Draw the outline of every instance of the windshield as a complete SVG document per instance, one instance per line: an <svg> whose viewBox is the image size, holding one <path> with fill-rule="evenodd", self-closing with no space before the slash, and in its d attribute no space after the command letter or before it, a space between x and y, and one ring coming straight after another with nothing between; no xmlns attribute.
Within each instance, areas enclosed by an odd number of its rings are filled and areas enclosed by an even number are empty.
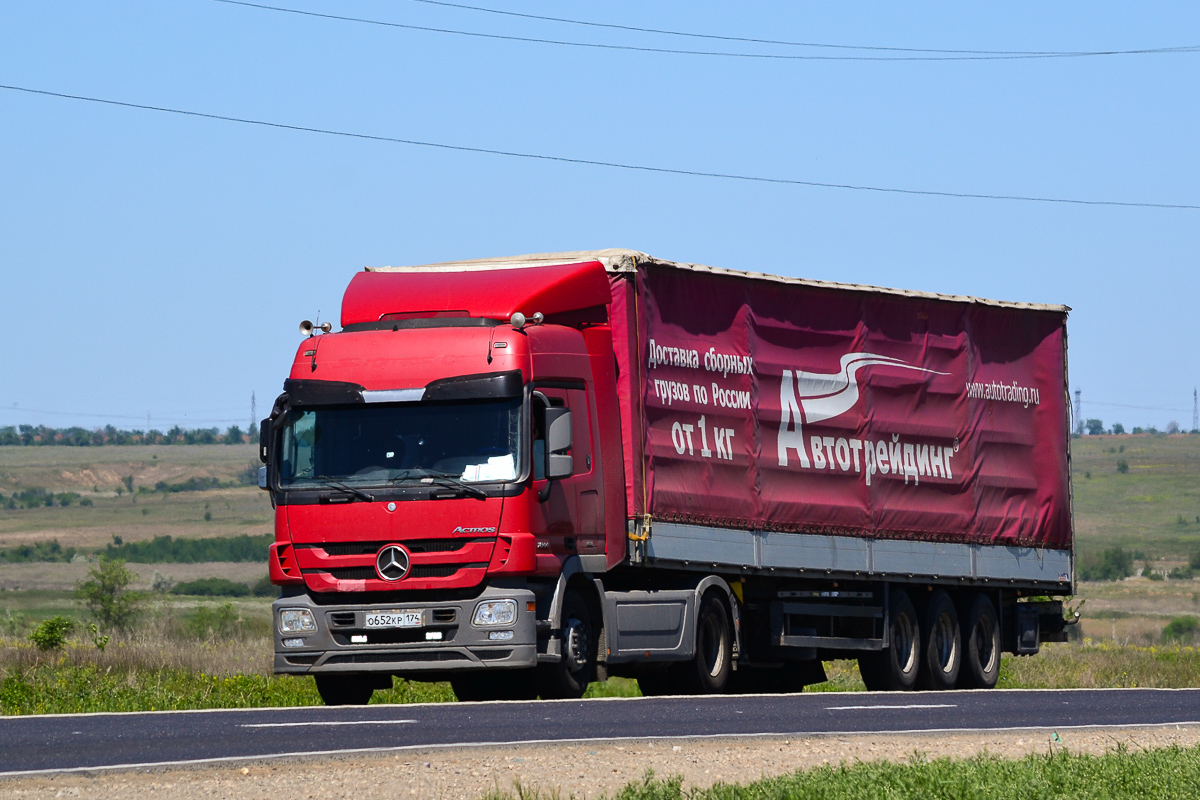
<svg viewBox="0 0 1200 800"><path fill-rule="evenodd" d="M283 428L280 479L283 487L302 488L335 481L358 485L418 480L424 477L447 476L467 482L506 481L518 478L522 399L513 398L432 404L416 403L322 407L290 410Z"/></svg>

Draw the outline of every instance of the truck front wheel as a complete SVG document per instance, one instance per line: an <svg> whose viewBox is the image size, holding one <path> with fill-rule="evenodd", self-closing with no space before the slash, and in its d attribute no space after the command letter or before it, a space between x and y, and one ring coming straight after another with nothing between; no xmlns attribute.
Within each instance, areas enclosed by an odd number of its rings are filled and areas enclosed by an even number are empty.
<svg viewBox="0 0 1200 800"><path fill-rule="evenodd" d="M586 601L575 590L568 590L564 596L560 645L561 659L556 663L539 664L539 693L543 699L576 699L582 697L589 683L596 664L597 636L593 616Z"/></svg>
<svg viewBox="0 0 1200 800"><path fill-rule="evenodd" d="M317 674L315 678L318 691L326 706L354 705L364 705L369 703L375 688L375 682L370 675L345 674Z"/></svg>
<svg viewBox="0 0 1200 800"><path fill-rule="evenodd" d="M891 589L888 610L888 635L889 647L884 650L859 656L860 673L867 689L871 691L911 691L915 686L920 668L921 639L917 613L906 592L901 589Z"/></svg>
<svg viewBox="0 0 1200 800"><path fill-rule="evenodd" d="M732 635L729 614L724 603L716 594L710 593L703 598L697 617L696 644L695 655L692 660L677 665L683 685L690 694L718 694L726 691L732 667Z"/></svg>

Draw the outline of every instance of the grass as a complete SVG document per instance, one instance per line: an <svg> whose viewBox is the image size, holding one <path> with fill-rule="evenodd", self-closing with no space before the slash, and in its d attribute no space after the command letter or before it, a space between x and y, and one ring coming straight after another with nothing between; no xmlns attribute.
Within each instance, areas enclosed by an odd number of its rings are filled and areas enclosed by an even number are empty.
<svg viewBox="0 0 1200 800"><path fill-rule="evenodd" d="M1122 747L1100 756L1070 754L1063 748L1017 760L1000 759L986 754L968 759L925 759L916 753L906 762L873 761L820 767L740 785L719 783L705 789L683 789L681 777L656 778L649 772L642 781L626 785L614 795L614 800L779 800L798 798L813 800L942 800L965 798L1021 798L1077 798L1081 800L1135 800L1139 798L1185 798L1200 796L1200 748L1167 748L1131 753ZM484 795L484 800L557 800L559 793L518 786L516 794L496 789Z"/></svg>
<svg viewBox="0 0 1200 800"><path fill-rule="evenodd" d="M254 486L233 486L249 465L258 463L256 445L151 446L55 447L0 447L0 493L7 497L38 487L54 493L71 492L93 503L83 507L78 499L67 506L0 509L0 548L57 540L63 548L96 549L112 543L115 534L128 543L165 535L190 538L273 534L269 496ZM151 491L159 483L169 486L195 486L216 481L225 488L164 493ZM124 478L133 477L134 495L125 490Z"/></svg>
<svg viewBox="0 0 1200 800"><path fill-rule="evenodd" d="M1185 561L1191 553L1200 549L1200 453L1200 435L1167 435L1086 436L1072 440L1072 471L1077 539L1081 557L1091 557L1108 548L1117 547L1140 551L1150 558ZM1128 472L1120 473L1117 468L1119 459L1128 462Z"/></svg>

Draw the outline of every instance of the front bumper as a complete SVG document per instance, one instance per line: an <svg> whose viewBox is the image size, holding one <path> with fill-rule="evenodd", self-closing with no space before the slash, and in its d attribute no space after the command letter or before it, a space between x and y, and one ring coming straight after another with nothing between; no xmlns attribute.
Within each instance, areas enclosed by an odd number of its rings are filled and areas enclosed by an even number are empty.
<svg viewBox="0 0 1200 800"><path fill-rule="evenodd" d="M489 587L477 597L469 600L325 605L316 603L307 594L277 599L272 606L275 651L274 666L275 674L298 674L355 672L374 672L400 675L465 670L532 668L537 662L536 614L526 609L536 598L530 590ZM482 600L513 599L517 604L517 618L512 625L477 627L471 624L475 609ZM374 611L404 611L425 610L425 625L417 628L365 629L364 614ZM281 609L310 609L318 624L315 632L281 634L278 627ZM511 640L489 640L490 631L513 631ZM284 647L283 639L304 639L302 646ZM440 640L427 637L441 633Z"/></svg>

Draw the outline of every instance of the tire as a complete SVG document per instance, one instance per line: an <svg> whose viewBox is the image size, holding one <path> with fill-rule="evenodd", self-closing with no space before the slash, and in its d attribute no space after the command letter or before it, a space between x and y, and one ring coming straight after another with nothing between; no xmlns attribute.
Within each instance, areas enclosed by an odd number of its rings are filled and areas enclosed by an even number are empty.
<svg viewBox="0 0 1200 800"><path fill-rule="evenodd" d="M477 702L507 700L532 700L537 698L538 692L535 669L523 669L521 670L493 670L481 672L474 672L450 678L450 684L459 702Z"/></svg>
<svg viewBox="0 0 1200 800"><path fill-rule="evenodd" d="M921 668L918 684L922 689L941 690L954 689L957 683L962 662L962 638L957 610L949 595L944 590L937 590L931 596L924 615Z"/></svg>
<svg viewBox="0 0 1200 800"><path fill-rule="evenodd" d="M963 656L958 685L962 688L983 689L993 688L997 683L1001 659L1001 648L999 622L993 603L986 594L979 593L973 597L964 619L962 628Z"/></svg>
<svg viewBox="0 0 1200 800"><path fill-rule="evenodd" d="M858 657L860 672L867 689L871 691L908 691L915 688L921 662L921 633L917 613L906 592L901 589L895 588L890 591L888 610L888 648L878 652L874 652Z"/></svg>
<svg viewBox="0 0 1200 800"><path fill-rule="evenodd" d="M695 653L693 659L674 665L672 670L678 676L681 691L692 694L718 694L726 692L732 670L732 628L727 607L716 593L708 593L703 598L697 615Z"/></svg>
<svg viewBox="0 0 1200 800"><path fill-rule="evenodd" d="M546 699L576 699L583 696L595 670L598 640L597 629L591 610L585 600L575 590L567 590L564 599L562 613L562 632L560 638L561 661L538 665L537 683L540 696Z"/></svg>
<svg viewBox="0 0 1200 800"><path fill-rule="evenodd" d="M375 686L371 676L352 674L317 674L315 678L318 691L326 706L359 705L366 705L370 700L373 694Z"/></svg>

